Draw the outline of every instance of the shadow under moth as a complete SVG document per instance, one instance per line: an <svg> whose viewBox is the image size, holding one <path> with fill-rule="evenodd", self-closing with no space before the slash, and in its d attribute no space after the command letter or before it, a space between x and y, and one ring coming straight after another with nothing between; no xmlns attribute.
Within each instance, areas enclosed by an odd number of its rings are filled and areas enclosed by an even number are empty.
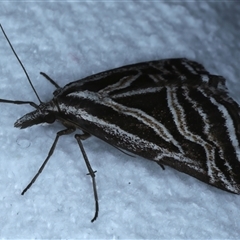
<svg viewBox="0 0 240 240"><path fill-rule="evenodd" d="M56 87L51 101L45 103L40 100L31 82L25 69L16 54L4 31L0 25L5 37L26 74L28 80L39 100L40 104L29 101L21 101L0 99L1 103L24 104L30 104L35 110L25 115L16 121L14 126L23 129L37 124L46 123L52 124L56 121L60 121L65 128L58 132L49 152L45 160L37 173L27 187L23 190L22 195L30 188L40 174L54 151L60 136L69 134L78 129L82 133L75 135L85 161L92 180L95 203L95 214L91 222L97 219L99 208L95 177L95 173L92 169L81 141L92 135L97 137L117 148L130 152L155 162L162 166L167 165L220 189L234 193L240 194L240 106L228 95L224 77L210 74L201 64L184 58L159 60L139 63L126 66L99 73L70 83L65 86L61 87L44 73L40 73Z"/></svg>

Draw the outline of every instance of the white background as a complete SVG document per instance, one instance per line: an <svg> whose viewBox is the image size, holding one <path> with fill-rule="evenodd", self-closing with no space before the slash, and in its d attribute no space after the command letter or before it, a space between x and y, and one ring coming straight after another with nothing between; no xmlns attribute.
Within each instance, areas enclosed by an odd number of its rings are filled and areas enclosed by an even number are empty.
<svg viewBox="0 0 240 240"><path fill-rule="evenodd" d="M44 171L29 191L22 197L20 193L29 182L45 158L57 132L63 128L60 124L45 126L40 125L24 130L14 129L13 124L20 117L33 109L27 105L20 106L0 103L0 238L106 238L110 239L137 238L150 238L167 239L176 238L215 239L240 238L240 196L225 192L217 189L167 167L164 172L156 164L144 159L129 157L94 137L85 141L84 145L93 168L97 171L97 182L100 207L99 217L95 223L89 222L94 214L94 202L90 177L86 176L87 170L76 142L73 136L66 136L61 138L55 152ZM54 88L44 78L39 75L40 71L46 72L62 86L71 81L105 70L136 62L179 57L186 57L201 63L212 73L226 77L230 95L240 104L240 4L236 1L209 3L203 1L166 3L161 1L105 1L71 2L67 3L54 1L50 3L17 2L0 2L0 21L29 74L42 100L47 101L51 99ZM0 98L37 101L19 64L10 49L4 37L0 33Z"/></svg>

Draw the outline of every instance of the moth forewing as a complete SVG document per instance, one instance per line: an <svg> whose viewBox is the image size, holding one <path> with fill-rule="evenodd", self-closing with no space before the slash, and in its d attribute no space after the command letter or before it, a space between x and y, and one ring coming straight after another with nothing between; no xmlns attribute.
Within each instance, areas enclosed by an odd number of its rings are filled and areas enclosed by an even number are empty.
<svg viewBox="0 0 240 240"><path fill-rule="evenodd" d="M76 122L86 131L113 145L159 163L168 165L219 188L236 193L239 193L239 113L239 105L229 97L225 84L225 79L220 76L212 75L206 71L202 65L186 59L167 59L165 60L155 61L130 65L88 77L80 81L72 82L62 89L57 96L59 100L61 111L67 112L68 116Z"/></svg>
<svg viewBox="0 0 240 240"><path fill-rule="evenodd" d="M95 214L92 222L98 217L98 199L95 178L95 172L91 167L81 141L93 135L116 147L135 154L155 162L162 166L167 165L192 176L204 182L223 190L240 194L240 107L228 94L224 77L210 74L200 63L183 58L177 59L167 59L134 64L99 73L68 84L62 88L53 80L45 74L40 73L45 77L57 88L54 92L52 100L46 103L42 102L38 105L30 101L17 101L0 99L0 102L18 104L29 104L36 109L25 115L15 123L15 127L24 128L44 122L53 123L56 119L66 128L58 132L47 157L37 173L27 187L23 190L23 194L27 191L37 178L53 153L60 136L70 134L77 129L82 130L82 134L76 134L75 136L82 153L90 175L92 179L95 202ZM26 75L33 89L32 84L26 73Z"/></svg>

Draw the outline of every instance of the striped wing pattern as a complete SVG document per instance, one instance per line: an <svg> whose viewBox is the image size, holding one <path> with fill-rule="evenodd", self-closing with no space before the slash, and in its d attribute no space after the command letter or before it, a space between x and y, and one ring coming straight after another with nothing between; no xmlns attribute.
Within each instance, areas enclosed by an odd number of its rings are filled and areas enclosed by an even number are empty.
<svg viewBox="0 0 240 240"><path fill-rule="evenodd" d="M185 59L167 59L163 60L141 63L127 66L96 74L81 80L73 82L60 89L56 89L54 100L57 104L63 119L67 119L81 129L113 145L131 152L160 164L165 164L207 183L224 190L240 194L240 109L237 103L229 97L225 84L225 79L220 76L212 75L206 71L202 65L196 62Z"/></svg>

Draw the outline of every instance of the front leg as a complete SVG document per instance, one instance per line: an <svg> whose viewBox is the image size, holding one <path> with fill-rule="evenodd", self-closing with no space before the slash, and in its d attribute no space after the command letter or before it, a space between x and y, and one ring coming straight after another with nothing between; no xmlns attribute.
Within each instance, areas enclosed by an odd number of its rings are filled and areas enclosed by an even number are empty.
<svg viewBox="0 0 240 240"><path fill-rule="evenodd" d="M68 128L66 129L65 129L61 131L57 132L55 139L49 151L47 158L46 158L36 174L32 179L25 189L22 191L21 195L24 195L25 193L32 185L36 180L44 168L54 151L57 143L60 136L67 135L73 133L75 130L75 128Z"/></svg>

